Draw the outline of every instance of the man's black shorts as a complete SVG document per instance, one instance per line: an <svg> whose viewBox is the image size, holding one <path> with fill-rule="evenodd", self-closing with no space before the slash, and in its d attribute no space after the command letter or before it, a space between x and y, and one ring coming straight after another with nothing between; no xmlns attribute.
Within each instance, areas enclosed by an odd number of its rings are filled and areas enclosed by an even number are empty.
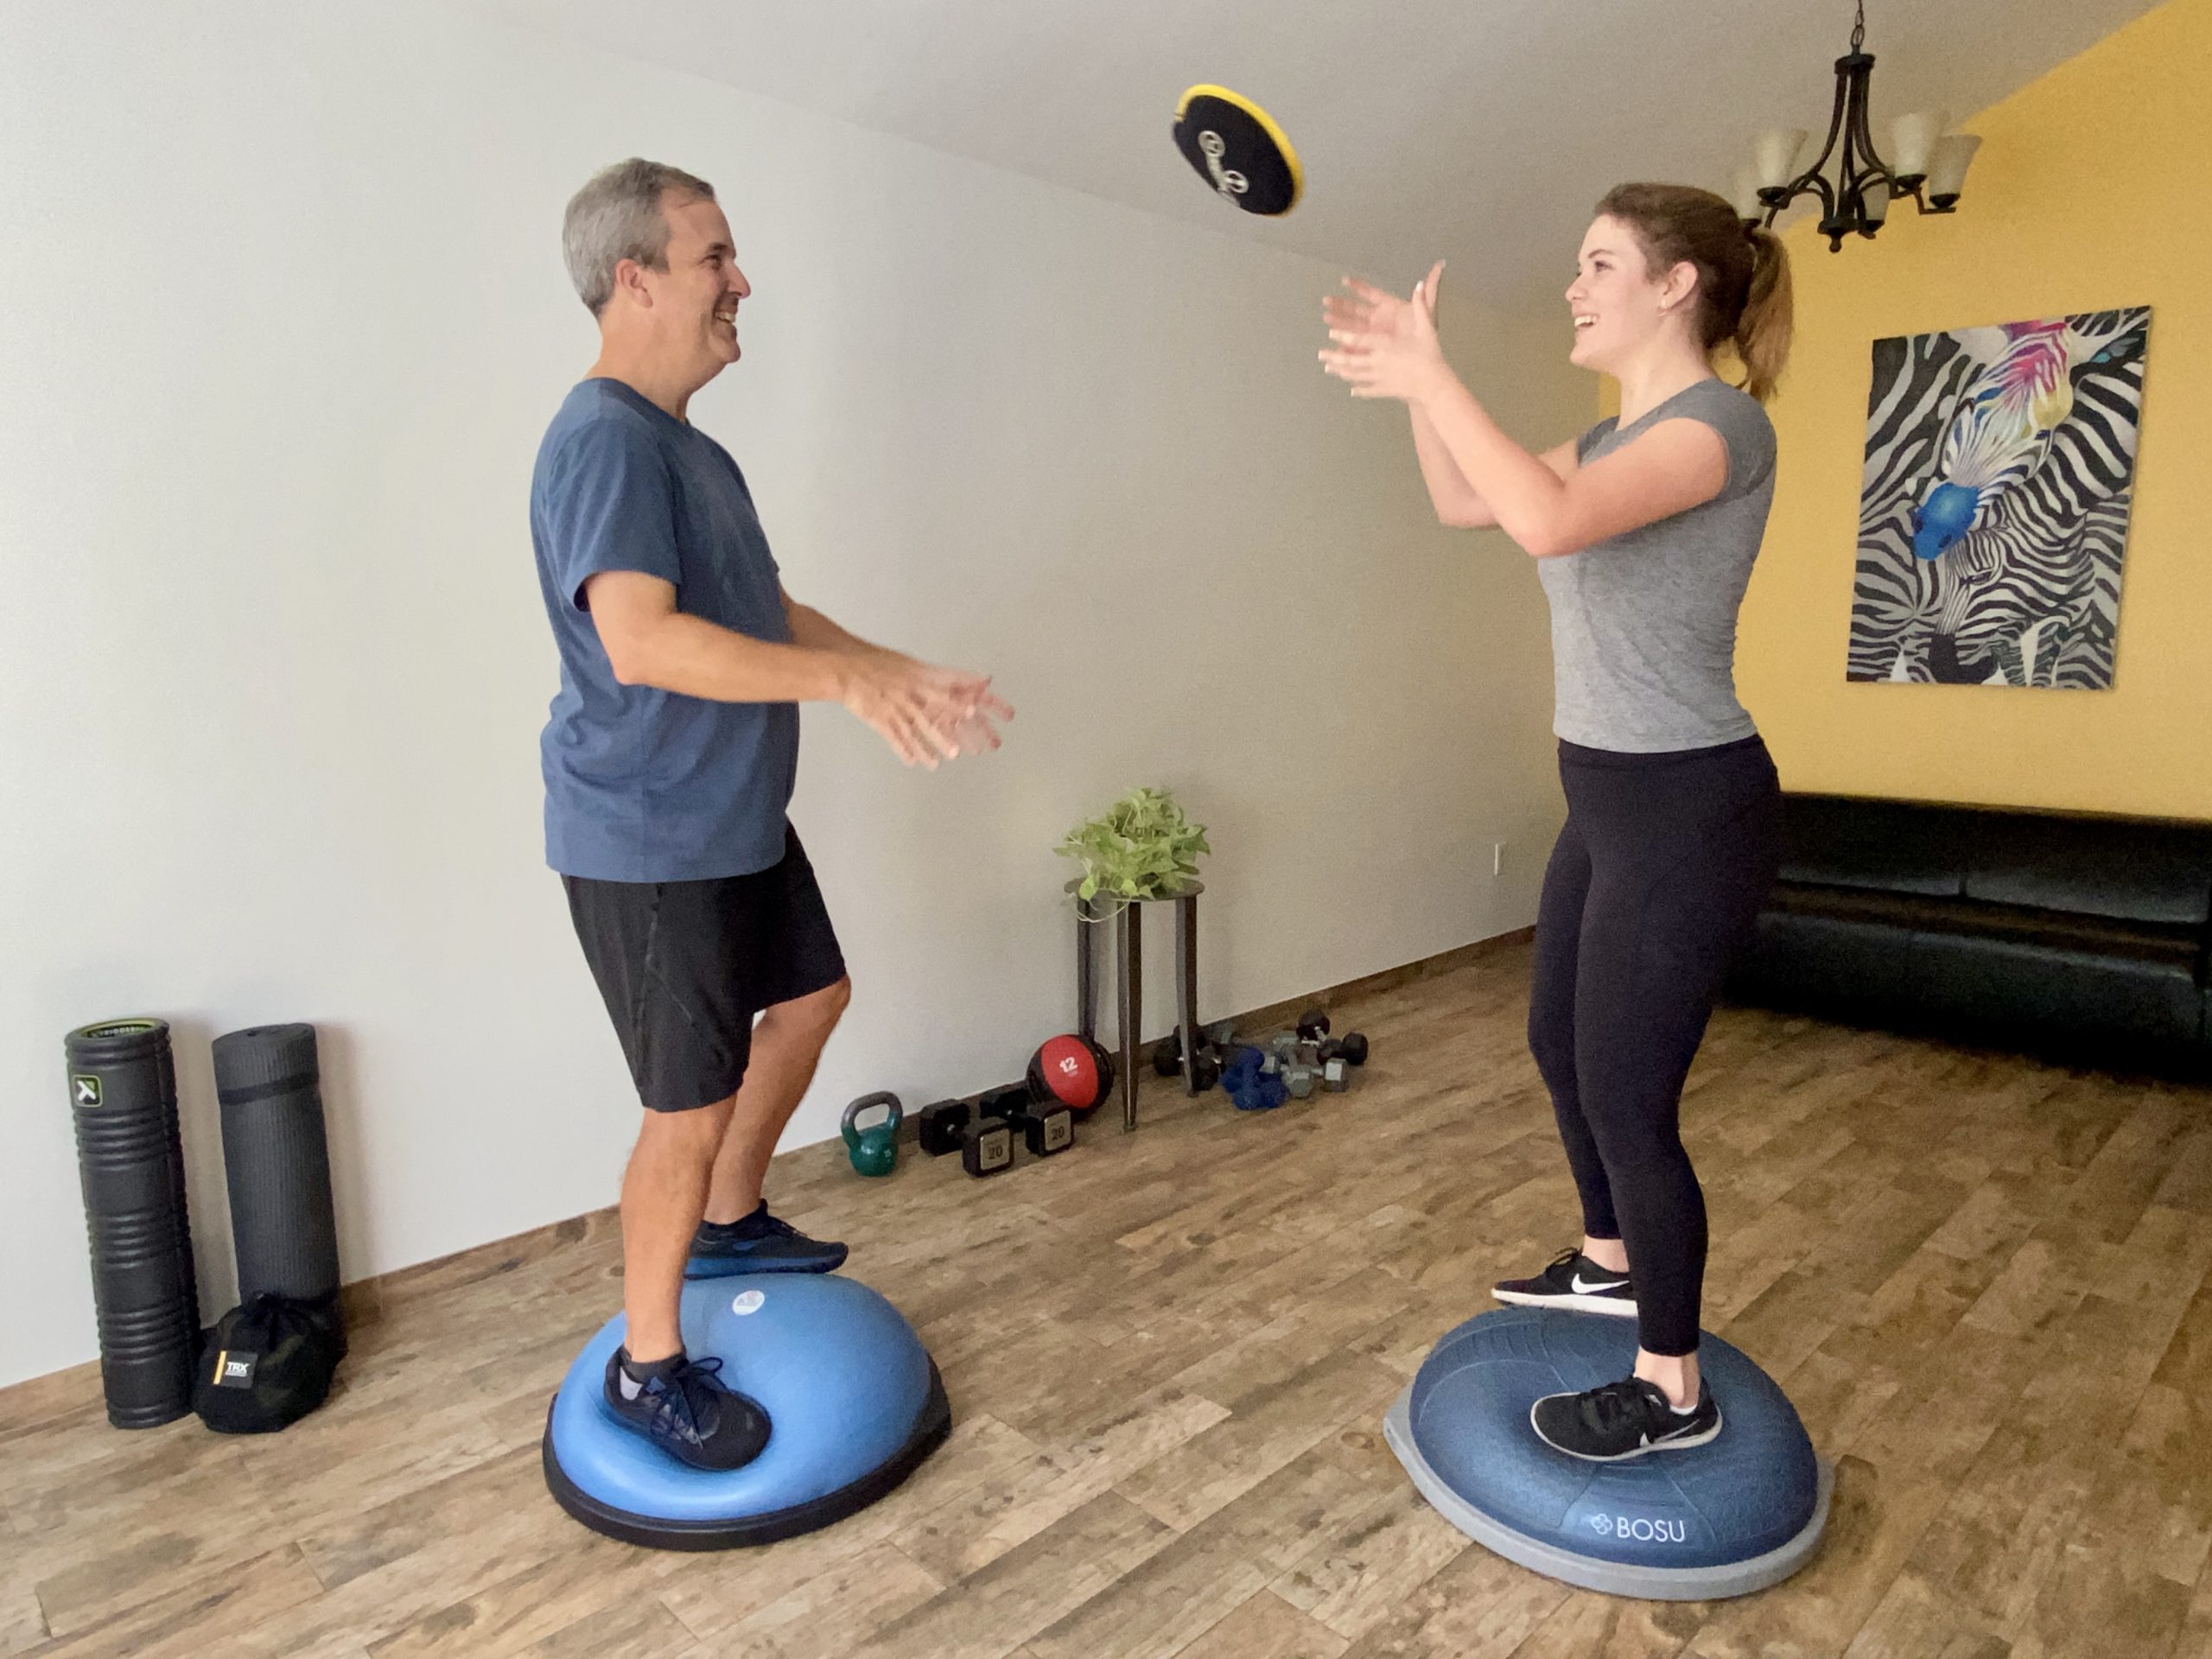
<svg viewBox="0 0 2212 1659"><path fill-rule="evenodd" d="M842 955L812 869L795 832L787 828L785 856L765 872L715 880L641 884L563 876L577 935L616 1029L641 1099L648 1110L680 1111L708 1106L736 1093L749 1058L753 1019L762 1009L823 989L846 976Z"/></svg>

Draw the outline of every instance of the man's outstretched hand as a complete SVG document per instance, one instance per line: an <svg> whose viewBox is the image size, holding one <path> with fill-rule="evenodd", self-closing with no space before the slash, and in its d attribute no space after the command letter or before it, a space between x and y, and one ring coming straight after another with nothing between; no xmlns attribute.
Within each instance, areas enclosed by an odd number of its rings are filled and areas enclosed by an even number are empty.
<svg viewBox="0 0 2212 1659"><path fill-rule="evenodd" d="M994 722L1012 719L1014 710L991 692L988 676L926 664L893 652L870 650L847 657L842 706L877 732L905 764L935 767L941 760L997 749L1001 741Z"/></svg>

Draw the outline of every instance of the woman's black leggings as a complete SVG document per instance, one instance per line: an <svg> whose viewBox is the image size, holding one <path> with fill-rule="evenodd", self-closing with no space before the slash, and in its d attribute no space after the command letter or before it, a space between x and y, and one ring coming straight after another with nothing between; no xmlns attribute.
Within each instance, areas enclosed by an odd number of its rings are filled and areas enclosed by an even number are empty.
<svg viewBox="0 0 2212 1659"><path fill-rule="evenodd" d="M1781 805L1777 772L1758 736L1713 748L1644 755L1560 745L1560 770L1569 812L1545 875L1537 923L1529 1027L1530 1048L1550 1092L1590 1237L1624 1240L1637 1296L1642 1346L1658 1355L1684 1356L1696 1350L1707 1230L1703 1196L1679 1133L1680 1092L1733 957L1746 940L1778 868Z"/></svg>

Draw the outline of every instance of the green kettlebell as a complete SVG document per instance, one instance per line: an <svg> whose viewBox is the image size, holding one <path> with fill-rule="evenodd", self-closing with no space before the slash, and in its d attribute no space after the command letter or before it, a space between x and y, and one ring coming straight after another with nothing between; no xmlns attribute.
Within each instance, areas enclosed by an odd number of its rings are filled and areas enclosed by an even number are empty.
<svg viewBox="0 0 2212 1659"><path fill-rule="evenodd" d="M904 1112L899 1098L890 1092L879 1092L857 1098L846 1108L842 1116L842 1131L853 1169L863 1177L880 1177L891 1174L896 1166L898 1148L897 1138ZM862 1128L856 1122L861 1113L880 1107L888 1114L884 1121Z"/></svg>

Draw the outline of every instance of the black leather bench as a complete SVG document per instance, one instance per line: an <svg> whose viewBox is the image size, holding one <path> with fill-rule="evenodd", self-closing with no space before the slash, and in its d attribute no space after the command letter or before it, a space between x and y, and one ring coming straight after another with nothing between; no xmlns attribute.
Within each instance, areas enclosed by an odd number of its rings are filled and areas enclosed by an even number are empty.
<svg viewBox="0 0 2212 1659"><path fill-rule="evenodd" d="M1783 869L1728 989L1734 1000L1869 1025L2024 1049L2126 1070L2202 1077L2212 1071L2212 823L1959 806L1829 795L1786 795Z"/></svg>

